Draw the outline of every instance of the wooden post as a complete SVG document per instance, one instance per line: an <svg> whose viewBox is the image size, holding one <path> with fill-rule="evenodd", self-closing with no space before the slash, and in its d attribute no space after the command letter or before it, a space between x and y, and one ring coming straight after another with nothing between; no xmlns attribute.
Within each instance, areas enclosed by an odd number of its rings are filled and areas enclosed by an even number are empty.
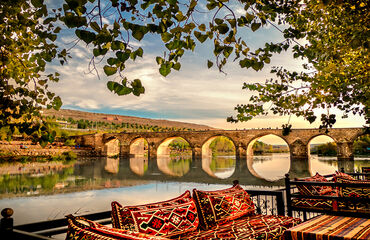
<svg viewBox="0 0 370 240"><path fill-rule="evenodd" d="M14 212L13 209L9 208L4 208L1 212L1 214L3 217L0 222L0 235L5 237L5 239L11 239L11 238L13 234L13 221L14 223L12 216Z"/></svg>
<svg viewBox="0 0 370 240"><path fill-rule="evenodd" d="M286 196L288 216L292 217L291 200L291 192L290 183L289 174L286 174L285 177Z"/></svg>

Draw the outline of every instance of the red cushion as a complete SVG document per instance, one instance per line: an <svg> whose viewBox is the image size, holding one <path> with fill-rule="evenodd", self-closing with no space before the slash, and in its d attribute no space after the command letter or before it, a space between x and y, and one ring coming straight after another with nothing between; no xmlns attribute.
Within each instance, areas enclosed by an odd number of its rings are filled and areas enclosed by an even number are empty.
<svg viewBox="0 0 370 240"><path fill-rule="evenodd" d="M246 215L254 214L255 210L254 205L247 192L243 188L238 185L227 189L215 191L202 191L194 189L193 192L193 197L197 205L202 228L207 229L213 226L215 226L240 217Z"/></svg>
<svg viewBox="0 0 370 240"><path fill-rule="evenodd" d="M301 195L332 195L330 194L334 191L333 190L331 186L324 186L304 185L297 185L297 187ZM318 182L328 182L328 180L324 177L318 173L315 174L315 175L309 178L296 179L294 179L299 181Z"/></svg>
<svg viewBox="0 0 370 240"><path fill-rule="evenodd" d="M68 219L68 232L67 230L66 240L82 240L86 239L93 240L102 240L100 239L109 240L125 240L123 239L132 240L142 240L146 239L153 240L166 240L167 238L149 235L141 233L129 231L107 227L95 222L86 219L82 217L75 217L69 214Z"/></svg>
<svg viewBox="0 0 370 240"><path fill-rule="evenodd" d="M356 180L353 177L345 173L336 171L333 175L333 178L336 183L337 181L338 178L350 180Z"/></svg>
<svg viewBox="0 0 370 240"><path fill-rule="evenodd" d="M199 220L194 202L189 191L187 191L179 197L166 201L143 205L122 207L119 203L115 202L112 203L112 220L114 228L127 229L132 229L134 226L134 230L140 232L157 236L166 236L168 237L177 235L181 233L197 230L199 224Z"/></svg>
<svg viewBox="0 0 370 240"><path fill-rule="evenodd" d="M282 216L262 215L250 215L229 221L222 225L217 225L211 229L202 231L203 230L188 233L181 235L178 239L185 240L191 240L198 239L196 240L223 239L227 240L246 239L282 239L282 236L286 229L298 225L301 221L300 219L289 217Z"/></svg>

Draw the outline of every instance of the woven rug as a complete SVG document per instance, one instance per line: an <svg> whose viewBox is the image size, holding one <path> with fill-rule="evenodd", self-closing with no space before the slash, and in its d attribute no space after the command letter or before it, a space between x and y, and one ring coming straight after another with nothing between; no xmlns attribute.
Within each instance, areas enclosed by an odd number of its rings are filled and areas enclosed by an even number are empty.
<svg viewBox="0 0 370 240"><path fill-rule="evenodd" d="M362 218L358 218L338 216L321 215L317 217L296 226L290 229L285 232L284 236L286 240L309 240L324 239L331 240L354 239L370 239L370 219Z"/></svg>

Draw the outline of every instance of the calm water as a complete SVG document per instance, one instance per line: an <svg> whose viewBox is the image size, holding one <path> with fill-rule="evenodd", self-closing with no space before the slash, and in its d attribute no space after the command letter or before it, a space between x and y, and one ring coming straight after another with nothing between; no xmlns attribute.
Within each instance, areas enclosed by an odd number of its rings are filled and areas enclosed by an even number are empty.
<svg viewBox="0 0 370 240"><path fill-rule="evenodd" d="M317 172L321 174L330 174L343 167L347 172L360 171L362 166L370 166L369 158L357 158L353 161L337 161L335 157L323 157L311 156L310 161L299 161L291 162L288 154L275 154L264 156L254 156L253 159L239 160L229 156L205 157L201 160L193 160L189 157L174 157L164 156L158 157L157 161L149 161L143 157L138 157L127 159L101 158L80 160L74 163L32 164L18 166L0 165L0 209L7 207L13 208L15 225L51 219L61 218L68 214L85 214L94 212L110 210L110 202L117 201L124 205L133 205L166 200L177 196L188 190L195 188L206 190L215 190L230 187L233 180L238 179L246 189L276 189L284 186L283 177L287 172L293 177L305 177L313 175Z"/></svg>

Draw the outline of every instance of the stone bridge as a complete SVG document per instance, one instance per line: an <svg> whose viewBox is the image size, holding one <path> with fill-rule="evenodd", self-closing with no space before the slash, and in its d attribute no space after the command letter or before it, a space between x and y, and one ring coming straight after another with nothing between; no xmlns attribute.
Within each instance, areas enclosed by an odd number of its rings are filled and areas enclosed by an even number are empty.
<svg viewBox="0 0 370 240"><path fill-rule="evenodd" d="M305 160L309 158L309 144L312 139L318 136L324 135L330 137L337 145L337 154L338 160L345 159L353 159L353 142L360 136L365 134L366 128L333 128L327 133L319 129L293 129L286 137L282 133L282 129L260 129L238 130L219 130L197 131L151 132L129 133L114 133L96 134L76 136L74 138L77 144L91 147L103 156L110 156L115 155L126 156L144 153L144 145L142 140L146 140L148 153L150 159L156 159L158 155L170 153L167 147L175 138L180 137L189 143L192 150L193 159L200 159L204 156L209 154L209 146L215 137L224 136L231 140L234 145L237 159L245 159L253 154L252 146L255 141L264 136L271 134L280 137L285 141L289 148L291 161L298 160Z"/></svg>

